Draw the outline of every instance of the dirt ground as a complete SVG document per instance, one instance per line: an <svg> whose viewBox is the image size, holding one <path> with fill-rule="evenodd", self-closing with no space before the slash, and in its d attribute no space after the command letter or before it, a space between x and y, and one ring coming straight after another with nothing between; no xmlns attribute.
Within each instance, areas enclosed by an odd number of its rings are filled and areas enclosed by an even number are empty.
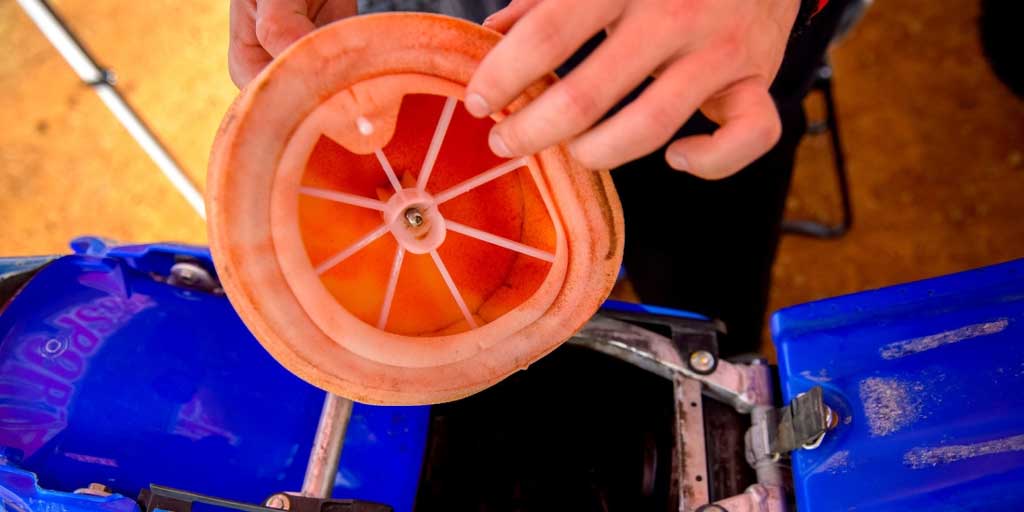
<svg viewBox="0 0 1024 512"><path fill-rule="evenodd" d="M833 51L837 100L849 164L856 220L855 230L837 242L788 237L783 241L775 271L772 309L820 298L962 270L1024 256L1024 102L998 83L982 57L976 28L978 1L886 0L872 6L863 22ZM84 233L128 241L171 240L204 243L204 225L88 89L82 85L13 0L0 0L0 110L7 120L0 126L1 255L19 255L64 252L70 239ZM52 2L98 58L117 72L119 86L202 188L208 150L221 117L236 92L226 72L227 0L125 2L113 0ZM825 137L804 142L788 208L790 217L836 218L838 210Z"/></svg>

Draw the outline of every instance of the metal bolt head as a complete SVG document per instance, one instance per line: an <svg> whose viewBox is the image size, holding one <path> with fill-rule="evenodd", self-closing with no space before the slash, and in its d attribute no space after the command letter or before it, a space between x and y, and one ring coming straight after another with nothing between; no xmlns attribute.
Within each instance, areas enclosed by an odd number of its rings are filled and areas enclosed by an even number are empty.
<svg viewBox="0 0 1024 512"><path fill-rule="evenodd" d="M266 500L265 505L266 507L275 509L284 510L288 510L290 506L290 501L286 495L281 493L273 495Z"/></svg>
<svg viewBox="0 0 1024 512"><path fill-rule="evenodd" d="M55 338L50 338L42 345L43 354L50 357L58 355L63 352L65 346L59 339Z"/></svg>
<svg viewBox="0 0 1024 512"><path fill-rule="evenodd" d="M179 272L178 276L183 284L188 285L195 285L198 279L194 270L187 268Z"/></svg>
<svg viewBox="0 0 1024 512"><path fill-rule="evenodd" d="M421 211L414 207L407 209L404 213L405 219L407 224L411 227L416 228L421 226L425 221L424 217Z"/></svg>
<svg viewBox="0 0 1024 512"><path fill-rule="evenodd" d="M202 291L213 292L219 288L219 284L214 278L211 273L196 263L188 261L183 261L174 264L171 268L168 284L181 287L202 290Z"/></svg>
<svg viewBox="0 0 1024 512"><path fill-rule="evenodd" d="M824 406L825 412L825 422L827 430L832 430L838 426L840 419L840 415L827 405L826 405Z"/></svg>
<svg viewBox="0 0 1024 512"><path fill-rule="evenodd" d="M714 369L716 361L715 356L706 350L698 350L691 353L689 357L689 364L696 372L709 372Z"/></svg>

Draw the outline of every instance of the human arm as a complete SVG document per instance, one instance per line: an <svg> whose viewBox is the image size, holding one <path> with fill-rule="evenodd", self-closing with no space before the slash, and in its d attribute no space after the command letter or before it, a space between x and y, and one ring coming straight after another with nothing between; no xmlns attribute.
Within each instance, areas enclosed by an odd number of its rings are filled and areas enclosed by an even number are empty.
<svg viewBox="0 0 1024 512"><path fill-rule="evenodd" d="M511 156L529 154L566 139L575 157L590 168L611 168L653 152L671 140L680 126L698 109L721 126L713 134L685 137L669 144L665 156L670 166L707 178L723 178L742 168L776 144L782 128L768 89L777 72L801 4L800 0L767 0L752 2L744 0L515 0L484 23L508 35L486 58L468 85L466 103L472 114L482 116L499 111L530 83L553 70L596 33L607 29L607 39L566 77L525 108L507 118L493 129L490 143L495 153ZM609 110L650 75L655 78L643 93L613 116L603 119ZM820 0L806 0L805 11L820 8Z"/></svg>

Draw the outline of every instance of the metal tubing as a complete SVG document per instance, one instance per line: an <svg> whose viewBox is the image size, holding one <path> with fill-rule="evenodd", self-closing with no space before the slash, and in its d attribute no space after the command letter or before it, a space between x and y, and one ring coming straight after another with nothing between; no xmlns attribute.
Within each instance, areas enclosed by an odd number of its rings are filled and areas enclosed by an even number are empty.
<svg viewBox="0 0 1024 512"><path fill-rule="evenodd" d="M69 64L82 81L93 89L110 111L157 166L175 188L202 219L206 218L204 201L202 195L171 155L113 85L108 72L98 65L56 13L45 0L17 0L21 7Z"/></svg>
<svg viewBox="0 0 1024 512"><path fill-rule="evenodd" d="M778 458L769 453L770 439L770 432L766 430L778 424L775 407L771 406L756 406L751 412L752 425L760 425L764 428L759 430L751 428L752 435L760 435L761 439L747 439L752 448L756 448L755 453L750 453L752 460L747 460L755 470L757 480L759 484L781 487L785 484L781 467Z"/></svg>
<svg viewBox="0 0 1024 512"><path fill-rule="evenodd" d="M325 398L301 491L303 496L327 499L331 497L338 468L345 435L351 415L353 405L352 401L334 394L328 393Z"/></svg>

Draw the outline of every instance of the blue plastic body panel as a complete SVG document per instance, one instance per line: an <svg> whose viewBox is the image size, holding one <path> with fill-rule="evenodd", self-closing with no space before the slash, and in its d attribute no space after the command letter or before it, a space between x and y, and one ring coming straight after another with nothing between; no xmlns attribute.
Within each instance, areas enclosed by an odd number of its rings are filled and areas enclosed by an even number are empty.
<svg viewBox="0 0 1024 512"><path fill-rule="evenodd" d="M138 512L139 508L134 500L117 494L103 497L53 491L42 489L38 486L35 475L30 472L0 463L0 510L15 512Z"/></svg>
<svg viewBox="0 0 1024 512"><path fill-rule="evenodd" d="M627 302L609 299L604 302L601 309L621 312L647 314L706 321L708 318L700 314L688 311L658 306Z"/></svg>
<svg viewBox="0 0 1024 512"><path fill-rule="evenodd" d="M274 361L251 335L224 296L173 287L154 277L167 274L176 257L192 258L212 269L206 248L164 244L110 248L100 239L79 239L72 245L80 254L62 257L42 269L0 313L0 444L22 451L21 467L37 473L42 487L68 491L98 481L129 497L153 483L241 501L258 502L275 492L299 489L325 393L298 379ZM346 438L334 496L387 503L400 512L412 510L425 448L429 407L373 407L356 404Z"/></svg>
<svg viewBox="0 0 1024 512"><path fill-rule="evenodd" d="M842 421L817 450L800 450L792 455L798 508L805 512L829 511L924 510L933 511L988 510L1021 510L1024 506L1024 259L1008 263L939 278L802 305L780 311L772 318L773 333L778 351L783 394L786 401L818 384L824 388L826 402L840 413Z"/></svg>

